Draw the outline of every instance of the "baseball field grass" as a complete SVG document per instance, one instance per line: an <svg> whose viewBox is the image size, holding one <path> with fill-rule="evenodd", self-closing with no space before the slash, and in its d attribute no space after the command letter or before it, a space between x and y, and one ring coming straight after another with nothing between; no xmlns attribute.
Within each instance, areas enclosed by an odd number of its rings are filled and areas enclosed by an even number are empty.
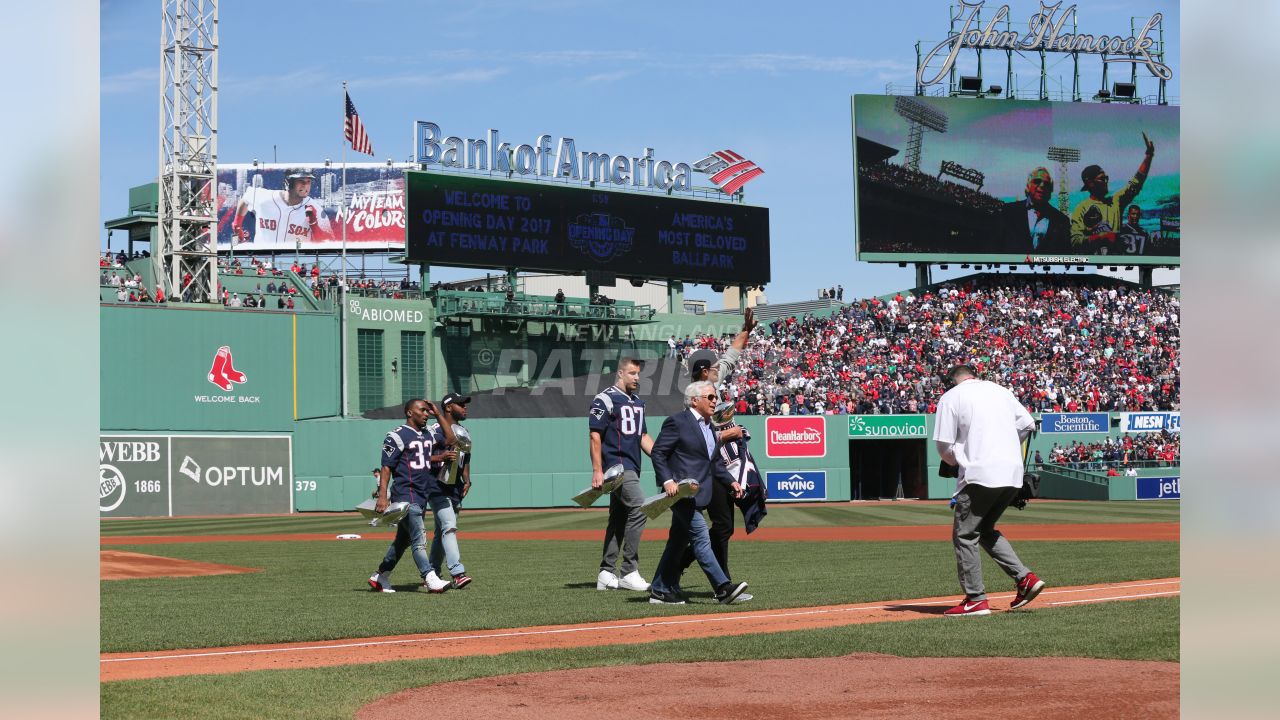
<svg viewBox="0 0 1280 720"><path fill-rule="evenodd" d="M325 514L287 516L131 519L102 521L101 536L308 533L325 532L342 533L367 531L355 513L339 515ZM763 527L879 526L890 525L950 525L952 513L946 504L905 502L898 504L771 505ZM1008 510L1000 524L1089 523L1124 523L1177 522L1179 517L1178 501L1117 502L1069 502L1035 501L1022 511ZM589 511L574 509L525 512L463 510L464 523L459 527L464 532L501 531L522 532L546 530L604 530L603 507ZM670 521L659 520L650 527L667 527Z"/></svg>
<svg viewBox="0 0 1280 720"><path fill-rule="evenodd" d="M1057 656L1178 661L1178 599L1153 599L1144 601L1036 610L1020 614L1012 613L978 622L935 619L773 634L632 645L522 652L505 655L455 658L325 668L116 682L101 687L102 717L235 719L252 718L351 718L360 707L381 696L413 687L496 675L601 666L602 682L618 682L619 698L631 698L633 691L614 667L651 663L838 656L861 651L909 657L1020 657ZM424 716L445 710L449 699L442 694L435 709L419 708Z"/></svg>
<svg viewBox="0 0 1280 720"><path fill-rule="evenodd" d="M469 511L461 519L463 560L476 580L469 589L437 595L416 592L417 575L407 555L392 577L397 594L370 593L365 581L385 550L386 540L125 544L110 549L256 568L252 574L104 581L101 588L101 649L105 652L189 648L600 621L662 614L639 593L594 591L599 542L536 540L467 540L466 531L601 530L603 513L579 511L521 513ZM937 619L668 643L522 652L507 655L106 683L101 690L105 717L349 717L363 704L388 692L440 682L514 672L689 660L835 656L859 651L908 656L1055 656L1171 660L1178 659L1178 602L1176 598L1051 608L1001 615L977 625ZM732 574L751 583L751 610L811 606L957 594L953 555L948 542L734 542ZM1023 561L1054 587L1178 576L1177 542L1025 542L1015 545ZM287 517L104 521L102 536L367 532L355 514ZM771 507L765 527L948 524L951 515L944 504L905 504L870 506ZM1009 511L1006 523L1177 523L1178 503L1039 503L1022 512ZM681 614L722 612L700 572L686 575L693 602L678 609ZM641 548L641 573L650 576L663 544L646 541ZM1012 590L1012 583L988 560L985 571L991 592Z"/></svg>

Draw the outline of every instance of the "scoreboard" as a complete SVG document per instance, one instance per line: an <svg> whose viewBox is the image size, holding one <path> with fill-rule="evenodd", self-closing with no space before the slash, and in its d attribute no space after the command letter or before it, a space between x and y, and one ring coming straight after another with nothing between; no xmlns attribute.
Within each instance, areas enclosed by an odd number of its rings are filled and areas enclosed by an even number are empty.
<svg viewBox="0 0 1280 720"><path fill-rule="evenodd" d="M406 254L408 262L461 267L510 268L568 273L599 271L627 278L667 279L733 285L764 285L770 281L768 208L734 203L472 176L406 171Z"/></svg>

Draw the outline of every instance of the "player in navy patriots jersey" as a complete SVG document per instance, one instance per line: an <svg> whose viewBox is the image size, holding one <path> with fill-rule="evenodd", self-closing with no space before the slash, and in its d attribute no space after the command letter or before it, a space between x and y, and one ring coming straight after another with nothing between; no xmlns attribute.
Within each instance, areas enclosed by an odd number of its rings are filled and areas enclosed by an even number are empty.
<svg viewBox="0 0 1280 720"><path fill-rule="evenodd" d="M428 502L433 512L434 532L429 554L432 571L438 578L444 564L451 576L453 588L462 589L472 581L461 560L457 536L457 520L461 501L470 489L470 452L460 452L448 444L441 423L437 422L429 428L436 452L431 458L435 482L429 485ZM457 428L467 417L467 406L472 397L450 392L443 399L440 406L450 422ZM450 466L455 461L460 463L458 481L452 485L447 483Z"/></svg>
<svg viewBox="0 0 1280 720"><path fill-rule="evenodd" d="M423 588L433 592L442 592L448 585L435 576L433 581L424 532L424 509L428 503L429 484L435 482L430 467L433 445L432 436L424 432L428 417L441 417L442 413L432 402L419 399L407 402L404 407L406 423L387 434L382 449L378 491L375 510L381 514L391 502L409 502L409 512L398 522L396 534L376 572L368 580L373 591L392 592L389 576L406 549L410 548L414 562L423 580ZM451 443L454 439L448 419L441 421L444 436Z"/></svg>
<svg viewBox="0 0 1280 720"><path fill-rule="evenodd" d="M650 585L638 572L638 546L647 518L640 509L645 497L639 486L641 453L650 454L654 442L646 429L644 401L634 394L639 385L641 362L631 358L620 358L614 384L595 396L589 411L589 443L592 468L592 487L598 489L602 486L605 468L621 463L625 469L623 483L610 494L609 516L597 585L600 590L622 588L646 592ZM621 566L617 563L620 551L622 555Z"/></svg>

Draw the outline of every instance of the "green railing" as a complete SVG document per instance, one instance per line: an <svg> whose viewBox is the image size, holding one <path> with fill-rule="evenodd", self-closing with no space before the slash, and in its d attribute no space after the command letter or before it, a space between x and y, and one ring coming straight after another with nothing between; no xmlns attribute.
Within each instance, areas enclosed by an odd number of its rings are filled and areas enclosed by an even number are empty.
<svg viewBox="0 0 1280 720"><path fill-rule="evenodd" d="M568 299L557 304L553 299L540 298L510 299L489 294L471 293L460 295L439 293L437 297L438 317L514 317L552 321L601 324L626 324L651 322L656 311L650 306L619 303L606 305L592 304L583 299Z"/></svg>

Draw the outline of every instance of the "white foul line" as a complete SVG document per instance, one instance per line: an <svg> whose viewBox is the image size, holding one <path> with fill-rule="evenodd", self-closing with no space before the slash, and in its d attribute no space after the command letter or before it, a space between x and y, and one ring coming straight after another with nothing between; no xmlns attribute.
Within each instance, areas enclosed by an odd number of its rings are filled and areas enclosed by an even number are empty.
<svg viewBox="0 0 1280 720"><path fill-rule="evenodd" d="M1049 605L1065 605L1083 603L1102 602L1102 601L1126 599L1152 597L1167 595L1177 595L1181 593L1179 589L1174 591L1169 591L1148 593L1135 595L1129 595L1100 598L1053 602Z"/></svg>
<svg viewBox="0 0 1280 720"><path fill-rule="evenodd" d="M213 651L100 659L100 663L108 663L276 653L349 649L390 645L401 645L497 638L520 637L599 631L635 629L650 627L781 618L900 608L909 605L937 605L952 604L953 600L835 608L824 608L766 613L722 615L676 620L654 620L625 624L531 630L421 638L409 638L302 646ZM1057 605L1173 594L1180 591L1172 591L1140 595L1119 596L1097 600L1061 601L1049 604ZM1177 584L1181 580L1115 585L1115 589ZM1083 592L1099 588L1044 591L1044 595Z"/></svg>

